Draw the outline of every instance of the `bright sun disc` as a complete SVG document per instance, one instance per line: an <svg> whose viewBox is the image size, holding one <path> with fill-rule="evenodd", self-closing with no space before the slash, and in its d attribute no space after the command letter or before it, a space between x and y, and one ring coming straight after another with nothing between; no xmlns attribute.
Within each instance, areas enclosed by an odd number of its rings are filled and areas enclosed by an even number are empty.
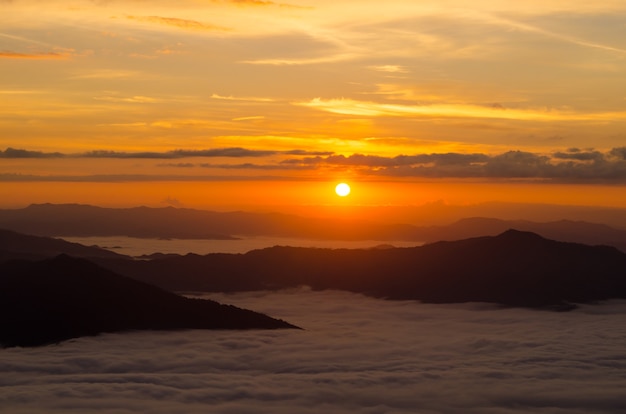
<svg viewBox="0 0 626 414"><path fill-rule="evenodd" d="M337 195L343 197L347 196L350 192L350 187L348 184L344 183L340 183L335 187L335 191Z"/></svg>

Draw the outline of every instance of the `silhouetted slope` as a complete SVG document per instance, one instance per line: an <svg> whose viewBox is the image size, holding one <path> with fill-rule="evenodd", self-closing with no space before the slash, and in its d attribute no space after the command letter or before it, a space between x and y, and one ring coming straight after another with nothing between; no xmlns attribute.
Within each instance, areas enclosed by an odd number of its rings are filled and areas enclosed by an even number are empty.
<svg viewBox="0 0 626 414"><path fill-rule="evenodd" d="M458 241L440 242L413 248L375 249L323 249L280 247L252 251L246 254L212 254L204 256L190 255L151 261L106 261L106 265L122 273L173 290L235 291L284 288L307 285L315 289L339 289L396 299L415 299L430 302L452 302L483 301L507 305L536 307L560 305L569 302L586 302L612 298L626 298L626 255L611 247L585 245L552 241L532 233L509 230L495 237L482 237Z"/></svg>
<svg viewBox="0 0 626 414"><path fill-rule="evenodd" d="M262 314L207 300L185 298L144 283L121 276L83 259L75 259L63 255L55 258L37 262L13 261L0 264L0 344L7 346L35 346L87 335L128 330L217 329L262 329L295 328L286 322L274 319Z"/></svg>
<svg viewBox="0 0 626 414"><path fill-rule="evenodd" d="M21 234L13 231L0 229L0 260L15 259L42 259L56 256L62 254L66 254L75 257L94 258L98 257L105 258L128 258L127 256L121 255L111 251L97 247L88 247L77 243L73 243L58 239Z"/></svg>

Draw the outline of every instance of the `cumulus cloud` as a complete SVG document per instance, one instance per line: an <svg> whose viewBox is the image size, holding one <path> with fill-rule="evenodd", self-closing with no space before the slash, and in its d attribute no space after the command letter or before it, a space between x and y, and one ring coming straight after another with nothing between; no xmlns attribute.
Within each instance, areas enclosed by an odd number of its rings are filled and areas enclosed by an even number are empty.
<svg viewBox="0 0 626 414"><path fill-rule="evenodd" d="M599 180L622 182L626 180L626 149L621 147L605 152L594 150L583 151L575 149L549 154L541 154L525 151L509 151L496 155L476 153L467 154L455 153L401 155L390 157L356 154L348 156L338 155L307 157L300 159L287 159L281 162L291 165L308 165L309 167L329 165L336 166L347 166L361 168L363 173L391 176L478 178L518 178L541 179L559 181L576 181Z"/></svg>
<svg viewBox="0 0 626 414"><path fill-rule="evenodd" d="M6 349L0 351L0 406L13 413L93 413L102 411L132 413L320 413L462 413L477 414L621 412L624 404L623 387L626 364L623 353L625 302L605 303L566 313L497 308L483 304L429 305L406 301L385 301L342 292L316 292L298 290L273 293L212 294L208 297L263 312L303 326L305 331L253 331L245 332L213 331L152 332L103 335L36 349Z"/></svg>
<svg viewBox="0 0 626 414"><path fill-rule="evenodd" d="M620 148L615 148L610 151L609 155L618 159L622 161L626 161L626 147L618 147Z"/></svg>
<svg viewBox="0 0 626 414"><path fill-rule="evenodd" d="M553 157L559 159L563 159L583 161L594 161L601 160L605 157L601 152L592 150L588 151L582 151L577 148L572 148L565 152L557 152L553 154Z"/></svg>

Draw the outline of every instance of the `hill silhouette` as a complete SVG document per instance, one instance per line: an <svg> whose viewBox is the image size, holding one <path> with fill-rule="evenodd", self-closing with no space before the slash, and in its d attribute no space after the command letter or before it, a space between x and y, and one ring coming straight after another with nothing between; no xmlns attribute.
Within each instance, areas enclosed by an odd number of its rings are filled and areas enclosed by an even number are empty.
<svg viewBox="0 0 626 414"><path fill-rule="evenodd" d="M73 243L60 239L22 234L13 231L0 229L0 260L15 259L26 259L35 260L53 257L57 256L61 254L66 254L74 257L91 258L129 258L129 257L98 247L93 246L89 247L78 243Z"/></svg>
<svg viewBox="0 0 626 414"><path fill-rule="evenodd" d="M505 220L481 217L470 217L444 225L417 226L413 224L399 223L393 224L362 220L315 218L276 213L220 212L168 207L162 208L139 207L119 209L73 204L40 204L21 209L0 210L0 227L23 233L42 236L124 236L148 238L211 239L232 239L249 236L290 237L337 240L360 240L432 242L442 240L456 240L487 235L496 235L510 228L534 232L550 239L589 244L605 244L615 246L626 252L626 230L613 228L606 225L581 221L563 220L539 223L525 220Z"/></svg>
<svg viewBox="0 0 626 414"><path fill-rule="evenodd" d="M626 298L626 254L607 246L592 246L548 240L534 233L509 230L497 236L489 236L453 241L443 241L412 248L370 249L332 249L276 247L239 254L188 255L149 261L99 260L103 265L123 274L175 291L238 291L287 288L306 285L314 289L339 289L392 299L411 299L437 303L480 301L512 306L537 307L566 307L570 303L580 303L615 298Z"/></svg>
<svg viewBox="0 0 626 414"><path fill-rule="evenodd" d="M55 258L37 262L27 261L9 261L0 265L0 345L5 346L35 346L59 342L67 339L107 332L134 330L218 329L263 329L296 328L286 322L274 319L262 314L207 300L186 298L150 285L116 274L84 259L77 259L62 255Z"/></svg>
<svg viewBox="0 0 626 414"><path fill-rule="evenodd" d="M509 229L513 228L518 230L536 233L546 238L561 241L573 242L593 245L598 244L611 245L626 253L626 231L613 228L607 225L582 221L562 220L546 222L536 222L525 220L504 220L482 217L469 217L445 226L434 226L424 228L424 241L429 242L443 240L458 240L466 238L491 235L497 235Z"/></svg>

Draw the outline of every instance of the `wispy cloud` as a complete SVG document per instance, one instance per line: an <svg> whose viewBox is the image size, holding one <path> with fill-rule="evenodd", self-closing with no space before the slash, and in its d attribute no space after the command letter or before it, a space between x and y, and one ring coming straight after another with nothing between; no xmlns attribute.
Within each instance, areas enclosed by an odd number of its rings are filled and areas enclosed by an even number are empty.
<svg viewBox="0 0 626 414"><path fill-rule="evenodd" d="M139 103L157 103L162 101L160 99L144 96L121 97L111 96L103 96L99 97L94 97L94 100L113 102L118 102Z"/></svg>
<svg viewBox="0 0 626 414"><path fill-rule="evenodd" d="M172 17L150 16L136 16L130 15L126 16L128 19L146 23L151 23L173 27L187 30L210 31L229 31L230 29L222 26L204 23L194 20Z"/></svg>
<svg viewBox="0 0 626 414"><path fill-rule="evenodd" d="M240 5L263 6L271 6L276 5L276 3L271 1L257 0L227 0L226 3L228 3Z"/></svg>
<svg viewBox="0 0 626 414"><path fill-rule="evenodd" d="M75 74L71 76L71 79L126 79L139 77L144 76L141 72L136 71L132 70L102 69L98 69L94 70L86 70Z"/></svg>
<svg viewBox="0 0 626 414"><path fill-rule="evenodd" d="M505 26L511 29L534 33L550 38L583 47L592 48L617 53L621 55L626 54L626 49L621 48L584 39L576 36L560 33L542 28L538 26L520 22L510 19L503 18L492 14L478 14L475 16L480 16L490 23L493 24Z"/></svg>
<svg viewBox="0 0 626 414"><path fill-rule="evenodd" d="M379 65L377 66L370 66L369 68L375 71L398 74L399 73L403 74L410 72L408 68L404 66L398 65Z"/></svg>
<svg viewBox="0 0 626 414"><path fill-rule="evenodd" d="M50 60L67 59L72 56L68 53L50 52L28 53L24 53L8 51L0 51L0 58L9 59L22 59L45 60Z"/></svg>
<svg viewBox="0 0 626 414"><path fill-rule="evenodd" d="M361 101L350 99L328 99L316 98L305 102L295 102L294 105L307 107L333 113L355 116L376 117L386 116L390 117L446 117L481 118L544 121L567 120L583 120L620 119L626 116L626 112L590 113L580 113L552 110L536 110L530 109L526 110L505 108L501 105L495 104L487 106L463 104L434 104L414 105Z"/></svg>
<svg viewBox="0 0 626 414"><path fill-rule="evenodd" d="M240 101L263 102L274 102L275 100L271 98L263 97L253 97L245 96L241 97L229 96L225 96L213 93L211 96L212 99L224 100L233 101Z"/></svg>
<svg viewBox="0 0 626 414"><path fill-rule="evenodd" d="M241 62L243 63L260 65L283 66L290 66L309 65L340 62L345 61L352 60L361 56L360 54L350 53L338 53L336 54L331 54L324 56L301 58L271 58L267 59L245 60Z"/></svg>
<svg viewBox="0 0 626 414"><path fill-rule="evenodd" d="M286 3L280 3L271 1L261 0L213 0L215 1L227 4L231 4L239 6L265 7L269 6L285 8L302 9L312 9L312 7L292 4Z"/></svg>
<svg viewBox="0 0 626 414"><path fill-rule="evenodd" d="M265 119L265 116L246 116L244 117L238 117L231 119L234 121L242 121L257 120L261 120Z"/></svg>

